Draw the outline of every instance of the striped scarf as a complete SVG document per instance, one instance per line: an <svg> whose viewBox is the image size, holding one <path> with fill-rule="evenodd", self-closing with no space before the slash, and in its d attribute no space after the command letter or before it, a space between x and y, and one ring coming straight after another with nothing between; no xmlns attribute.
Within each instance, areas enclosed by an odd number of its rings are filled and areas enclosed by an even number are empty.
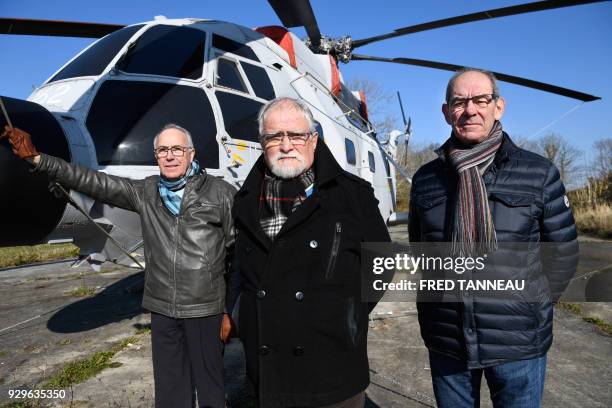
<svg viewBox="0 0 612 408"><path fill-rule="evenodd" d="M464 146L452 135L445 153L447 158L455 172L459 175L459 182L454 214L454 227L452 232L453 254L457 256L465 256L482 255L497 250L497 238L488 202L488 195L482 176L494 159L496 153L501 145L503 136L501 123L497 120L488 137L480 143L472 146Z"/></svg>
<svg viewBox="0 0 612 408"><path fill-rule="evenodd" d="M288 180L282 179L266 173L262 188L262 194L260 197L260 224L264 232L272 241L280 231L288 217L292 213L311 195L314 190L314 183L315 175L312 168L298 177Z"/></svg>
<svg viewBox="0 0 612 408"><path fill-rule="evenodd" d="M159 193L162 201L167 209L176 216L179 212L181 203L182 194L177 193L184 188L189 178L200 173L201 171L200 166L197 160L193 160L189 169L183 177L177 180L171 181L160 175L159 186Z"/></svg>

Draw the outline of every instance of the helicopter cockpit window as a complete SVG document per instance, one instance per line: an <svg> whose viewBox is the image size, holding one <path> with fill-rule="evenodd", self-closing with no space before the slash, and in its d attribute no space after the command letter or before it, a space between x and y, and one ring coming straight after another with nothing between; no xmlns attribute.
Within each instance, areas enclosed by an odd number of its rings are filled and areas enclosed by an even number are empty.
<svg viewBox="0 0 612 408"><path fill-rule="evenodd" d="M257 97L268 100L273 100L276 96L274 90L266 69L252 64L246 63L242 60L241 65Z"/></svg>
<svg viewBox="0 0 612 408"><path fill-rule="evenodd" d="M355 165L356 163L356 152L354 143L349 139L345 139L345 146L347 162L348 164Z"/></svg>
<svg viewBox="0 0 612 408"><path fill-rule="evenodd" d="M82 53L48 81L51 82L76 77L100 75L125 44L137 31L143 27L143 23L123 28L109 34L98 41Z"/></svg>
<svg viewBox="0 0 612 408"><path fill-rule="evenodd" d="M374 173L376 170L375 162L375 158L372 152L368 151L368 159L369 167L370 171Z"/></svg>
<svg viewBox="0 0 612 408"><path fill-rule="evenodd" d="M203 90L196 87L156 82L110 80L103 83L95 97L86 121L86 125L95 145L98 163L102 165L157 165L153 152L153 138L167 123L174 123L187 129L191 133L198 161L204 168L219 168L219 146L216 139L217 129L215 119L209 99Z"/></svg>
<svg viewBox="0 0 612 408"><path fill-rule="evenodd" d="M383 155L383 161L385 169L387 176L387 177L391 177L391 174L389 162L387 158Z"/></svg>
<svg viewBox="0 0 612 408"><path fill-rule="evenodd" d="M216 49L234 54L260 63L259 59L251 48L245 44L224 37L217 34L213 34L213 38L212 45Z"/></svg>
<svg viewBox="0 0 612 408"><path fill-rule="evenodd" d="M233 138L255 142L259 142L259 135L257 119L258 113L263 104L255 100L231 93L217 91L216 96L222 112L227 133Z"/></svg>
<svg viewBox="0 0 612 408"><path fill-rule="evenodd" d="M126 55L118 64L117 68L125 72L142 74L159 75L191 79L201 78L204 61L205 37L206 33L201 30L189 27L162 25L156 25L147 30L136 42Z"/></svg>
<svg viewBox="0 0 612 408"><path fill-rule="evenodd" d="M242 92L249 93L239 71L236 62L225 58L217 58L217 70L215 79L215 83L217 86L221 86L237 90Z"/></svg>

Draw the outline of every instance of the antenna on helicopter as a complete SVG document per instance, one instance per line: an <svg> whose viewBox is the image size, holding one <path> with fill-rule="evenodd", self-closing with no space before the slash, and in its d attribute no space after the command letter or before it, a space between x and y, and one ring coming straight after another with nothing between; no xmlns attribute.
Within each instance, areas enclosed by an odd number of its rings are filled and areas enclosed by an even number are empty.
<svg viewBox="0 0 612 408"><path fill-rule="evenodd" d="M401 92L397 91L398 102L399 102L401 112L404 125L404 135L406 136L405 141L406 144L408 144L408 140L412 133L411 124L411 118L409 117L407 122L400 93Z"/></svg>

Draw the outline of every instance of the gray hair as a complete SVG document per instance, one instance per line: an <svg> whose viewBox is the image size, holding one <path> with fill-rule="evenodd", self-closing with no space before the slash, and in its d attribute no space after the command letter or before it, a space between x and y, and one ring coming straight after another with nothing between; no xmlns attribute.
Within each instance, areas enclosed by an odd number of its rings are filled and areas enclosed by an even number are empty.
<svg viewBox="0 0 612 408"><path fill-rule="evenodd" d="M155 137L153 142L154 146L152 147L156 148L157 146L158 139L160 134L166 130L171 129L175 129L180 131L184 133L187 138L188 147L193 148L193 143L191 135L189 131L182 127L176 124L172 123L168 123L157 133Z"/></svg>
<svg viewBox="0 0 612 408"><path fill-rule="evenodd" d="M286 105L302 113L308 124L309 130L312 134L316 130L312 113L307 104L303 100L286 97L279 97L265 104L260 110L258 116L259 133L260 137L264 135L264 124L268 114L272 110L278 107L284 106Z"/></svg>
<svg viewBox="0 0 612 408"><path fill-rule="evenodd" d="M500 96L500 92L495 75L489 71L476 68L470 68L466 67L459 70L453 74L449 81L447 85L446 92L446 102L448 103L451 98L454 85L457 78L462 75L469 72L477 72L487 76L491 83L494 97L497 98Z"/></svg>

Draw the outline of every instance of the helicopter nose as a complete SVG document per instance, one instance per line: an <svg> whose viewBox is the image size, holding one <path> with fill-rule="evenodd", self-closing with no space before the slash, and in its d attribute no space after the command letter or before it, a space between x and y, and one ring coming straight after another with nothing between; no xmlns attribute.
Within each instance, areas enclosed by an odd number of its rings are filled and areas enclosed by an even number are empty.
<svg viewBox="0 0 612 408"><path fill-rule="evenodd" d="M13 154L7 139L2 139L0 143L0 247L22 245L30 245L42 242L57 226L63 215L66 203L53 195L48 189L49 181L46 175L30 172L31 166ZM42 106L32 102L6 97L1 97L12 125L31 134L33 142L38 151L60 157L70 161L69 145L61 126L52 114ZM2 130L7 123L5 115L0 113L0 127Z"/></svg>

